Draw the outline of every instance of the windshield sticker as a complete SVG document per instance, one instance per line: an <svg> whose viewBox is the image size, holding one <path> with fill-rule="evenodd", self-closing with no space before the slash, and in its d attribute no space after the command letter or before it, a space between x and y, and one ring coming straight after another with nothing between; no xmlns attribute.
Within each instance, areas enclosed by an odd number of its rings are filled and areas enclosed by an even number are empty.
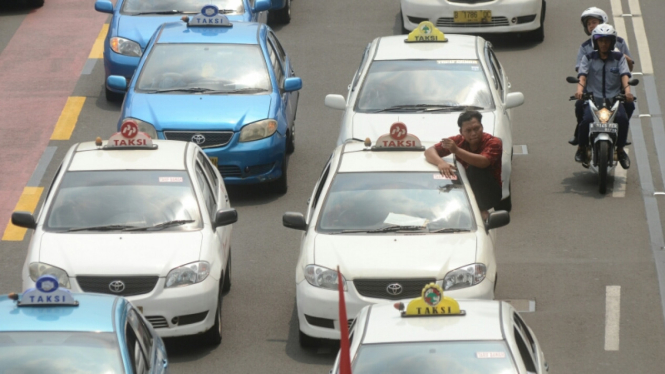
<svg viewBox="0 0 665 374"><path fill-rule="evenodd" d="M476 352L476 357L480 359L500 358L505 358L505 352Z"/></svg>
<svg viewBox="0 0 665 374"><path fill-rule="evenodd" d="M480 67L478 66L471 66L471 70L474 71L479 71L480 69Z"/></svg>
<svg viewBox="0 0 665 374"><path fill-rule="evenodd" d="M478 64L478 60L437 60L437 63L440 64L473 64L477 65Z"/></svg>
<svg viewBox="0 0 665 374"><path fill-rule="evenodd" d="M389 225L410 226L425 226L429 221L425 218L415 217L402 214L397 214L390 212L384 221L384 223Z"/></svg>
<svg viewBox="0 0 665 374"><path fill-rule="evenodd" d="M183 182L183 178L181 177L159 177L159 182L162 183L179 183Z"/></svg>
<svg viewBox="0 0 665 374"><path fill-rule="evenodd" d="M436 180L457 180L457 175L454 174L453 173L451 177L445 176L439 173L435 174L433 174L433 178Z"/></svg>

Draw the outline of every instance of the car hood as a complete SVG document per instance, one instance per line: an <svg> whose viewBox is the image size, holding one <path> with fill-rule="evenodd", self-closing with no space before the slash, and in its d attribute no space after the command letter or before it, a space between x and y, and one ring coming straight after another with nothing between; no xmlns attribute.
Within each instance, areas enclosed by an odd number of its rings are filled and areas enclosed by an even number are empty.
<svg viewBox="0 0 665 374"><path fill-rule="evenodd" d="M314 263L334 270L339 265L342 273L347 280L352 280L356 278L415 278L432 277L438 279L442 279L448 271L475 262L477 241L476 234L472 233L440 234L423 234L403 235L369 234L365 235L345 234L329 235L319 234L315 240Z"/></svg>
<svg viewBox="0 0 665 374"><path fill-rule="evenodd" d="M62 268L72 277L79 275L158 275L164 278L171 269L200 259L202 236L200 231L187 232L179 231L178 232L124 233L45 233L42 237L38 261Z"/></svg>
<svg viewBox="0 0 665 374"><path fill-rule="evenodd" d="M167 130L229 130L238 131L246 124L268 118L271 102L271 95L214 95L188 94L184 95L176 94L152 94L134 93L131 98L131 104L126 106L125 117L133 117L153 124L158 131Z"/></svg>
<svg viewBox="0 0 665 374"><path fill-rule="evenodd" d="M416 135L422 141L435 142L440 140L445 137L459 135L459 128L456 122L461 112L452 112L450 113L355 113L353 116L352 133L354 138L361 139L369 138L376 139L380 136L387 133L391 124L398 121L406 124L409 133ZM482 120L484 132L494 135L495 119L495 114L492 112L482 112L483 118Z"/></svg>

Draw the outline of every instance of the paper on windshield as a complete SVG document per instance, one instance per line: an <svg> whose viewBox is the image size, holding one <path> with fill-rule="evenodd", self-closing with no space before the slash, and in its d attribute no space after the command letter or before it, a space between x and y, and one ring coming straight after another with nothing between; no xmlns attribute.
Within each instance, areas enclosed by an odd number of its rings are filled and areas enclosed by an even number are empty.
<svg viewBox="0 0 665 374"><path fill-rule="evenodd" d="M424 218L416 217L400 214L393 213L389 213L384 222L385 224L405 226L424 226L427 224L428 220Z"/></svg>

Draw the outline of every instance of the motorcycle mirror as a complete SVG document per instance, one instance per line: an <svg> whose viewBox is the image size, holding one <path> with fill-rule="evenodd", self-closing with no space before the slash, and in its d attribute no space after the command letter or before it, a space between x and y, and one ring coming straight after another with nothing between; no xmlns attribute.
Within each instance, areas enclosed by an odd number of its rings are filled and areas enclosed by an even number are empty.
<svg viewBox="0 0 665 374"><path fill-rule="evenodd" d="M579 83L579 79L570 76L566 78L566 81L569 83Z"/></svg>
<svg viewBox="0 0 665 374"><path fill-rule="evenodd" d="M631 86L635 86L639 84L639 80L637 79L633 79L629 80L628 84Z"/></svg>

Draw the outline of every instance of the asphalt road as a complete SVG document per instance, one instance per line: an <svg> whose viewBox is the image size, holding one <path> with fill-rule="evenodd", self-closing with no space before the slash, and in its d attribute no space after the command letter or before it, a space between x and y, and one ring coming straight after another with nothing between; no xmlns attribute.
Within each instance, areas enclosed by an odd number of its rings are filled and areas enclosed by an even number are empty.
<svg viewBox="0 0 665 374"><path fill-rule="evenodd" d="M572 104L567 99L575 90L563 79L573 71L577 48L585 37L578 16L588 6L599 6L611 14L610 0L548 0L545 41L540 44L523 43L517 38L490 38L515 90L523 92L527 103L513 111L513 144L527 146L528 155L514 155L512 180L513 208L511 225L498 231L498 299L536 300L536 311L523 314L541 342L552 373L659 373L665 366L665 323L652 244L654 232L663 231L665 196L654 202L652 192L665 190L658 151L664 152L665 145L654 140L657 119L662 117L646 98L643 83L636 89L641 114L655 113L634 123L631 136L636 141L635 125L640 128L646 142L629 147L633 165L626 174L624 197L600 196L597 192L596 176L573 161L574 149L565 142L571 135L574 118ZM239 210L240 221L233 227L233 288L224 300L223 344L213 349L198 346L192 338L166 340L173 373L223 372L328 373L337 351L334 344L315 351L302 350L298 345L294 277L300 233L281 226L281 215L286 211L305 211L307 199L337 139L341 114L323 106L326 93L345 94L366 44L376 37L399 33L399 1L327 1L294 0L291 24L274 28L304 82L298 110L296 150L289 162L289 192L281 197L259 188L231 189L231 202ZM79 76L70 95L87 97L71 139L47 142L49 147L58 147L39 185L47 187L68 147L74 143L109 136L115 129L120 105L106 103L103 93L103 67L100 59L90 73ZM646 30L660 106L665 106L665 50L663 44L665 4L660 0L639 0ZM20 242L0 241L0 293L21 290L20 272L30 235ZM606 286L621 286L619 350L605 350ZM0 9L0 59L25 20L32 16L27 9ZM643 71L631 17L624 17L631 50L637 59L636 72ZM48 0L44 7L31 12L52 12L59 3L86 5L94 15L92 3L78 0ZM621 0L624 13L629 13L636 0ZM42 154L44 146L37 143L25 153ZM0 168L12 162L0 151ZM93 44L75 46L87 55ZM655 210L650 230L646 212ZM97 35L102 23L87 32ZM0 138L11 136L0 126ZM27 163L21 166L31 171L36 165ZM642 156L642 176L636 154ZM56 122L40 124L51 129ZM652 179L653 187L643 184Z"/></svg>

